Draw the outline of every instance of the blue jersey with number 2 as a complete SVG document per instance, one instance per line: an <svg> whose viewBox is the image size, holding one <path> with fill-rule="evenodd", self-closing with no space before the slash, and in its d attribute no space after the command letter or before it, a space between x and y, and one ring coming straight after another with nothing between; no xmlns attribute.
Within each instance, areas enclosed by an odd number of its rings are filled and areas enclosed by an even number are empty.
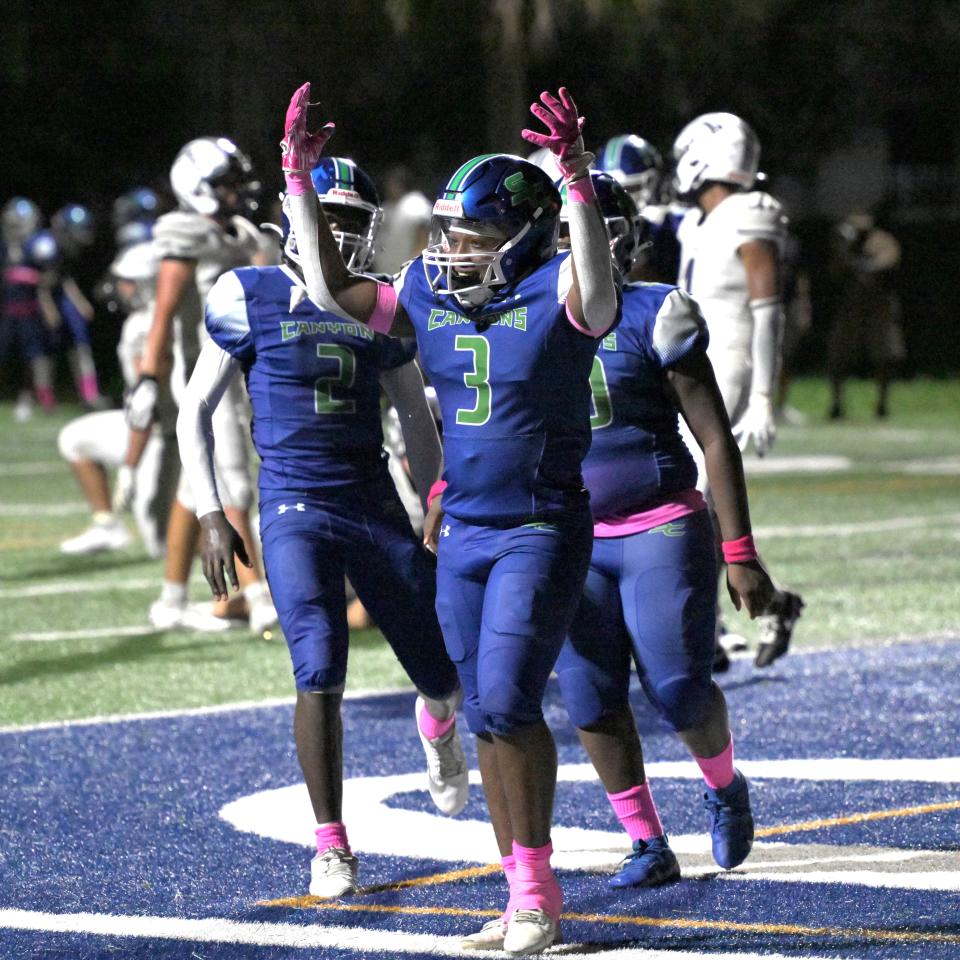
<svg viewBox="0 0 960 960"><path fill-rule="evenodd" d="M277 492L331 489L384 476L379 377L381 370L395 368L412 359L414 349L398 340L373 333L367 326L316 307L293 274L284 267L245 267L223 274L207 297L206 327L214 342L244 365L253 412L253 440L262 461L260 480L261 497Z"/></svg>
<svg viewBox="0 0 960 960"><path fill-rule="evenodd" d="M574 329L566 315L565 298L571 281L565 256L556 256L517 284L511 296L470 317L463 315L453 297L438 297L428 285L420 258L412 262L398 281L399 301L414 325L423 366L439 398L443 424L446 491L443 509L466 523L507 527L585 503L580 465L590 443L590 371L598 341Z"/></svg>

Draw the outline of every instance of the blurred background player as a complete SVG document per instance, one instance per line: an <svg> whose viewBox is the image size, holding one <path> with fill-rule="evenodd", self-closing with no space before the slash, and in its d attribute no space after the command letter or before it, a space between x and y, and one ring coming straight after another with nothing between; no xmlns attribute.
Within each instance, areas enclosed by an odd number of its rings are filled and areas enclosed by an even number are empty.
<svg viewBox="0 0 960 960"><path fill-rule="evenodd" d="M642 749L628 698L631 663L635 661L644 692L687 747L704 774L714 857L725 870L742 863L752 847L753 823L746 779L734 768L733 741L723 691L711 680L716 614L716 567L713 529L705 500L696 488L697 468L677 426L680 412L703 450L726 555L728 590L753 615L764 608L775 590L753 547L742 462L706 352L707 328L696 304L674 285L635 283L624 286L621 321L601 342L590 377L593 392L592 443L584 463L584 481L590 493L595 526L592 556L580 605L555 668L566 707L617 816L629 836L634 849L608 883L613 888L657 886L680 878L680 869L663 829L644 771ZM623 188L604 173L592 174L619 271L629 273L636 229L623 228Z"/></svg>
<svg viewBox="0 0 960 960"><path fill-rule="evenodd" d="M189 142L175 157L169 178L180 209L161 216L153 226L153 243L160 259L151 325L144 346L138 381L126 398L126 414L131 433L125 465L135 467L147 442L157 410L161 379L170 379L172 395L176 401L194 365L206 334L203 324L203 302L216 279L226 271L251 262L261 248L260 232L244 215L257 211L259 186L248 158L226 137L202 137ZM259 632L277 620L260 570L249 515L253 494L249 473L244 407L246 402L241 383L235 380L219 407L213 424L217 435L217 467L230 521L243 537L254 566L240 570L245 602L239 609L222 607L216 612L247 614L252 631ZM229 620L188 604L187 585L199 534L192 493L183 474L169 518L163 588L159 599L150 607L150 621L159 629L183 628L215 631L229 628ZM120 492L119 500L130 502L133 488ZM129 482L134 475L127 471L122 476Z"/></svg>
<svg viewBox="0 0 960 960"><path fill-rule="evenodd" d="M677 230L684 213L683 208L669 200L669 179L666 175L661 153L650 143L638 135L620 135L607 141L597 155L596 167L614 178L629 192L646 224L643 230L644 246L635 258L629 279L669 283L676 283L679 272L680 252Z"/></svg>
<svg viewBox="0 0 960 960"><path fill-rule="evenodd" d="M107 403L100 393L88 326L94 317L94 308L75 280L75 273L83 256L90 250L95 238L95 225L93 215L87 207L77 203L71 203L57 210L51 217L50 229L59 249L55 282L51 292L60 318L60 338L67 350L69 362L78 393L83 403L90 409L103 408Z"/></svg>
<svg viewBox="0 0 960 960"><path fill-rule="evenodd" d="M115 243L118 250L133 244L152 239L154 225L161 212L161 202L156 193L150 188L141 186L130 189L116 199L113 204L111 221L114 232Z"/></svg>
<svg viewBox="0 0 960 960"><path fill-rule="evenodd" d="M780 260L785 236L785 220L779 203L768 194L754 190L761 146L751 126L731 113L709 113L696 118L683 128L674 144L676 190L680 199L695 204L682 219L677 233L681 246L680 286L698 302L710 332L708 352L734 433L743 451L752 445L760 457L768 451L776 435L773 396L780 361L783 321ZM804 603L798 594L778 588L768 609L760 618L756 665L767 666L786 651ZM698 445L689 443L699 468L701 490L708 491L709 484ZM718 642L717 670L725 667L725 656Z"/></svg>
<svg viewBox="0 0 960 960"><path fill-rule="evenodd" d="M410 174L406 167L396 165L388 172L385 183L385 197L382 207L382 223L379 228L377 243L372 263L375 272L392 275L398 273L404 263L419 255L427 243L431 216L431 203L423 193L413 187Z"/></svg>
<svg viewBox="0 0 960 960"><path fill-rule="evenodd" d="M872 215L863 211L850 214L836 226L833 247L835 280L841 292L828 342L828 370L831 387L830 419L842 419L845 415L844 382L854 368L865 359L870 365L877 387L875 417L884 418L889 414L888 398L890 377L895 366L905 358L906 352L900 320L900 303L892 281L901 259L900 244L890 232L877 226Z"/></svg>
<svg viewBox="0 0 960 960"><path fill-rule="evenodd" d="M130 535L112 504L107 468L131 469L123 465L127 449L128 433L123 410L89 413L66 424L60 432L57 443L61 454L68 462L92 512L92 524L81 533L60 543L61 552L74 555L122 549L130 542ZM162 554L168 516L180 469L175 440L175 409L166 387L159 398L156 419L136 470L132 509L147 553L154 558ZM120 309L127 311L116 352L125 384L131 389L138 379L140 358L152 318L152 299L158 264L152 244L148 241L126 246L109 267ZM121 477L117 486L122 489L131 485Z"/></svg>
<svg viewBox="0 0 960 960"><path fill-rule="evenodd" d="M349 638L343 582L346 573L419 692L416 717L429 765L428 784L435 803L448 816L459 812L468 800L468 770L455 728L455 708L461 696L456 671L445 651L435 609L435 564L410 526L386 466L380 422L381 383L396 404L422 498L440 473L441 450L411 345L377 334L339 309L322 308L306 294L296 236L285 207L282 266L246 267L225 273L210 291L205 312L209 336L187 388L178 423L181 453L205 533L204 570L216 598L238 586L233 555L248 563L243 541L224 515L211 465L215 455L214 411L230 382L244 374L252 400L254 441L262 461L259 475L261 530L265 563L293 664L297 693L294 728L298 756L316 819L317 852L311 863L310 894L334 898L356 892L358 861L351 851L343 816L341 701L346 677ZM320 191L343 257L358 269L367 267L380 213L371 179L349 159L325 158L302 179ZM303 187L291 175L290 188Z"/></svg>
<svg viewBox="0 0 960 960"><path fill-rule="evenodd" d="M45 278L56 260L57 252L55 241L49 232L42 230L42 217L38 205L25 197L14 197L5 204L0 215L3 249L3 291L0 321L0 357L4 357L22 383L14 413L15 419L22 421L31 417L34 398L43 410L52 410L56 403L53 381L53 363L50 354L51 329L56 326L56 313Z"/></svg>

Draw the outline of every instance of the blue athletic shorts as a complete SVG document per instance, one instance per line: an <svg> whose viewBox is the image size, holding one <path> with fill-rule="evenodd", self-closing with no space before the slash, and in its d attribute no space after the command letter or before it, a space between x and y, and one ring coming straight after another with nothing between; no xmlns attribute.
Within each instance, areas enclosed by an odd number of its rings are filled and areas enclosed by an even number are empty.
<svg viewBox="0 0 960 960"><path fill-rule="evenodd" d="M589 560L593 524L588 510L580 510L557 518L504 529L471 525L446 515L439 536L437 583L437 610L448 652L456 665L464 692L464 710L471 732L507 734L542 719L542 701L546 685L577 604Z"/></svg>
<svg viewBox="0 0 960 960"><path fill-rule="evenodd" d="M675 730L689 729L700 724L712 698L712 665L715 636L717 577L713 529L706 509L644 532L617 538L595 538L583 596L555 668L565 703L575 726L587 727L627 702L631 655L635 659L641 683L649 699Z"/></svg>
<svg viewBox="0 0 960 960"><path fill-rule="evenodd" d="M320 691L342 685L346 675L349 632L347 627L344 576L348 576L359 598L375 621L417 689L429 697L440 699L452 694L458 683L455 669L446 654L435 611L435 561L417 539L390 478L330 498L292 494L279 496L274 492L259 506L264 562L271 593L290 652L297 690Z"/></svg>

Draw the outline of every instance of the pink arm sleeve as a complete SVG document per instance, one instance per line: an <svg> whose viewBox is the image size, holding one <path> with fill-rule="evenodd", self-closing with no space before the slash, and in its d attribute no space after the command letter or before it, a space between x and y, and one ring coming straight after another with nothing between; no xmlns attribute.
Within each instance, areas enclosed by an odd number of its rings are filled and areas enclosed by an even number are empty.
<svg viewBox="0 0 960 960"><path fill-rule="evenodd" d="M376 332L387 334L391 328L396 314L398 302L397 292L391 284L377 282L376 304L368 321L368 326Z"/></svg>

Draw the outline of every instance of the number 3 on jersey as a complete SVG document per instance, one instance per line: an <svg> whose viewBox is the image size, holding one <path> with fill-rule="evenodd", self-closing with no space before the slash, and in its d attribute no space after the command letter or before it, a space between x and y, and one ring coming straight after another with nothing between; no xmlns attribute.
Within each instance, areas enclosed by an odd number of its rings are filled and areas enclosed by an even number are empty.
<svg viewBox="0 0 960 960"><path fill-rule="evenodd" d="M317 357L322 360L334 360L337 364L337 373L317 378L314 385L315 397L315 413L320 414L354 414L356 409L355 399L342 399L334 395L335 388L350 388L355 384L356 360L353 351L347 347L335 344L317 344Z"/></svg>
<svg viewBox="0 0 960 960"><path fill-rule="evenodd" d="M455 339L455 350L471 352L473 356L473 371L464 373L463 378L465 386L476 391L475 405L471 408L458 408L456 415L457 425L478 426L488 423L491 413L491 388L489 383L490 363L490 350L489 343L483 336L469 335L457 335Z"/></svg>

